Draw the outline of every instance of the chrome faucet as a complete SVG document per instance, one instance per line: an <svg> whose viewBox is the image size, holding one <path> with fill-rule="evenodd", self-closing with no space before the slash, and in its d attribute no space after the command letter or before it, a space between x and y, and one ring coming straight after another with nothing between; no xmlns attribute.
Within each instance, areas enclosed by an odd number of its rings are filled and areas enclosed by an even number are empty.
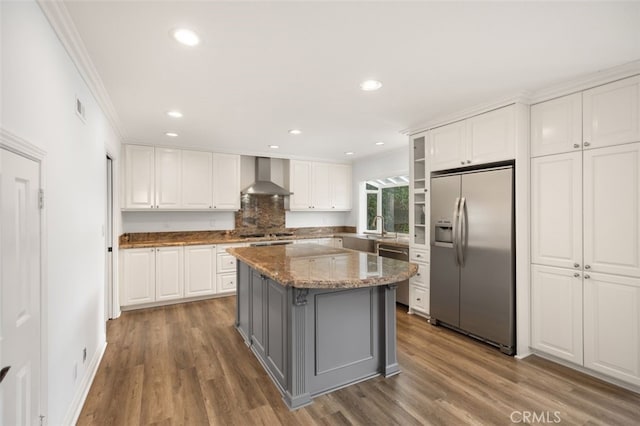
<svg viewBox="0 0 640 426"><path fill-rule="evenodd" d="M384 225L384 218L382 215L378 215L373 218L372 225L375 225L377 221L378 217L381 221L381 236L385 236L387 232L386 231Z"/></svg>

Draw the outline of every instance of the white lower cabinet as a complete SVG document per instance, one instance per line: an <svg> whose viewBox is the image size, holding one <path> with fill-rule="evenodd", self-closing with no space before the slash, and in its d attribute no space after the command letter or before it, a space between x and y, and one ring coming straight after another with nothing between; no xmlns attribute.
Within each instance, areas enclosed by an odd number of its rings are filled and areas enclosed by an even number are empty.
<svg viewBox="0 0 640 426"><path fill-rule="evenodd" d="M418 271L416 275L410 278L409 283L409 313L417 313L426 316L430 315L430 286L429 282L430 276L430 270L428 262L429 258L428 251L410 248L410 261L418 264Z"/></svg>
<svg viewBox="0 0 640 426"><path fill-rule="evenodd" d="M584 275L584 365L589 368L632 384L640 386L640 279L593 273Z"/></svg>
<svg viewBox="0 0 640 426"><path fill-rule="evenodd" d="M226 244L217 246L217 267L216 290L217 294L233 294L236 292L237 278L236 274L237 266L237 259L225 251L229 248L240 247L246 247L247 244L240 243L242 244Z"/></svg>
<svg viewBox="0 0 640 426"><path fill-rule="evenodd" d="M185 264L185 297L190 297L215 294L217 290L216 283L216 271L217 253L215 245L199 245L195 246L188 246L184 248Z"/></svg>
<svg viewBox="0 0 640 426"><path fill-rule="evenodd" d="M532 265L531 272L532 346L536 349L566 360L579 364L583 363L583 293L582 274L572 270L560 268L536 265Z"/></svg>
<svg viewBox="0 0 640 426"><path fill-rule="evenodd" d="M156 301L170 300L182 298L184 293L184 254L183 247L162 247L156 249Z"/></svg>
<svg viewBox="0 0 640 426"><path fill-rule="evenodd" d="M156 271L155 262L156 258L155 253L155 248L141 248L139 249L130 249L122 250L122 265L121 263L123 281L122 292L122 305L126 306L138 304L154 302L156 297L155 288L155 275Z"/></svg>
<svg viewBox="0 0 640 426"><path fill-rule="evenodd" d="M532 311L532 347L537 350L574 363L640 387L640 279L629 277L537 265L532 265L531 307Z"/></svg>

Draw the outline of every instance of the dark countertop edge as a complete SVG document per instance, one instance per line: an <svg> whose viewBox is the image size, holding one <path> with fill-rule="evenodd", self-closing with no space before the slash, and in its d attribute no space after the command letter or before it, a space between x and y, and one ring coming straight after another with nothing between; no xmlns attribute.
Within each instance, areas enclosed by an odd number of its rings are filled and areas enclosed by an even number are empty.
<svg viewBox="0 0 640 426"><path fill-rule="evenodd" d="M320 283L316 281L300 280L284 280L269 270L256 263L250 259L240 254L233 248L228 248L227 252L254 269L285 287L289 287L309 289L342 289L373 287L397 283L408 279L416 275L418 269L418 265L412 262L406 262L410 264L408 274L394 275L382 278L374 278L358 279L359 283L339 281L331 281Z"/></svg>

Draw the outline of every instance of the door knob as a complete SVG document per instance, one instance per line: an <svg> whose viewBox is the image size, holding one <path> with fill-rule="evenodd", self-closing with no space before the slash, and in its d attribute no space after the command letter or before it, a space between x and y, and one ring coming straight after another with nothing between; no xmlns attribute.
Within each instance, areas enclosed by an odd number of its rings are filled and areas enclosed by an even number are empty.
<svg viewBox="0 0 640 426"><path fill-rule="evenodd" d="M7 374L11 367L12 366L4 366L0 371L0 383L2 382Z"/></svg>

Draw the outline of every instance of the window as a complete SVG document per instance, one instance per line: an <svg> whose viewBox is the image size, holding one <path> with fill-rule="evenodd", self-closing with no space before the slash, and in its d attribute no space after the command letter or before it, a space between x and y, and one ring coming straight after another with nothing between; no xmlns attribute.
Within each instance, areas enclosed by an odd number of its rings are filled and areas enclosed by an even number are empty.
<svg viewBox="0 0 640 426"><path fill-rule="evenodd" d="M384 227L386 232L391 232L404 234L408 234L409 230L409 195L408 178L405 176L398 176L389 178L372 180L365 183L366 209L366 222L365 231L381 233L381 221L375 217L381 215L384 219Z"/></svg>

